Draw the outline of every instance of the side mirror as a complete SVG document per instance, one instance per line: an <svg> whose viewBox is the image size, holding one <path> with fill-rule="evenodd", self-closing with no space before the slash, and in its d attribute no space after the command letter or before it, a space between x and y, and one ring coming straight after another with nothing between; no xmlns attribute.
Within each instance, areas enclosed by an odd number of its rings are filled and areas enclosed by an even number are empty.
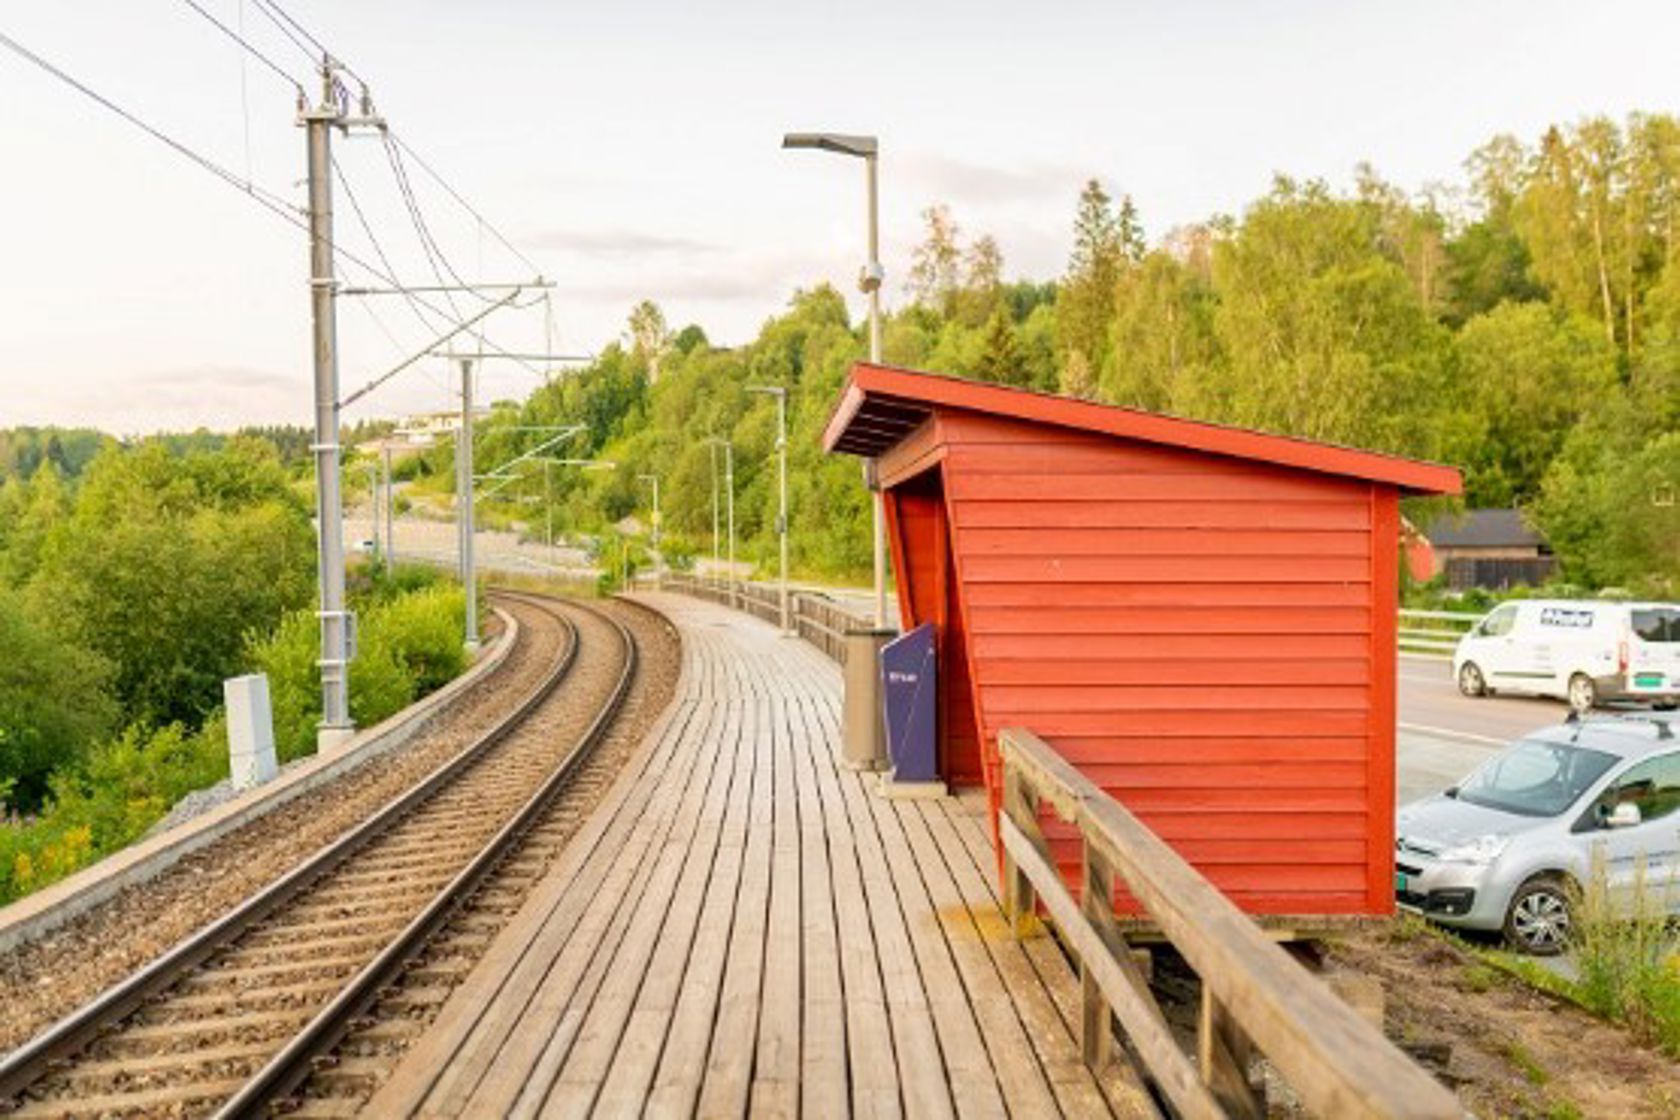
<svg viewBox="0 0 1680 1120"><path fill-rule="evenodd" d="M1630 802L1621 802L1614 806L1606 816L1603 821L1605 828L1618 829L1636 826L1642 823L1642 814L1637 804Z"/></svg>

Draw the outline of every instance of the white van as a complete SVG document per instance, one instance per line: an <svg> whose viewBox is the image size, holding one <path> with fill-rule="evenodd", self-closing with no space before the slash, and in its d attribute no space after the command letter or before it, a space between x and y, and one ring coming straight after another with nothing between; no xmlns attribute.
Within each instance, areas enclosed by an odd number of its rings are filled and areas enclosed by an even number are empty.
<svg viewBox="0 0 1680 1120"><path fill-rule="evenodd" d="M1454 654L1453 669L1460 692L1471 697L1501 692L1524 693L1562 698L1579 711L1612 699L1648 700L1667 708L1680 702L1680 604L1550 600L1527 600L1504 603L1485 617L1462 638Z"/></svg>

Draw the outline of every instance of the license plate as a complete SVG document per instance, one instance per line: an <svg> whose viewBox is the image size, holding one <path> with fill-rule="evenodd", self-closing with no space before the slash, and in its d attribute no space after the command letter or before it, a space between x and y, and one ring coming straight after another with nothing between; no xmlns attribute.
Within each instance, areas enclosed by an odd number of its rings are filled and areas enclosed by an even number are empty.
<svg viewBox="0 0 1680 1120"><path fill-rule="evenodd" d="M1408 876L1402 872L1396 872L1395 877L1395 884L1397 892L1404 892L1408 890Z"/></svg>
<svg viewBox="0 0 1680 1120"><path fill-rule="evenodd" d="M1646 688L1661 688L1665 682L1664 676L1660 674L1637 674L1634 678L1635 687Z"/></svg>

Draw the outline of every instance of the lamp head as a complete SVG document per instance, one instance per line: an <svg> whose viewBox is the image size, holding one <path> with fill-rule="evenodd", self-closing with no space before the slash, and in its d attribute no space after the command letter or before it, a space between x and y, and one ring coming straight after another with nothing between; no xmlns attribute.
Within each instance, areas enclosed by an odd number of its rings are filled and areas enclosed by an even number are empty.
<svg viewBox="0 0 1680 1120"><path fill-rule="evenodd" d="M815 149L871 159L878 154L879 146L878 138L874 136L821 132L785 133L782 143L783 149Z"/></svg>

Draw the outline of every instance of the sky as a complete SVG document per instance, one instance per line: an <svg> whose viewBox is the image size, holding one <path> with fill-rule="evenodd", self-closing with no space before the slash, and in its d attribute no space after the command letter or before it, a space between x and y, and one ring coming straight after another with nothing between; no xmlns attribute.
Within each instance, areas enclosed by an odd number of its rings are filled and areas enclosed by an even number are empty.
<svg viewBox="0 0 1680 1120"><path fill-rule="evenodd" d="M778 147L785 130L836 130L880 135L883 257L889 305L898 303L925 207L947 203L965 236L995 235L1011 277L1051 278L1065 267L1075 200L1089 177L1134 198L1150 238L1218 213L1239 214L1280 172L1348 187L1362 160L1408 191L1461 180L1464 157L1501 131L1532 141L1550 123L1677 107L1672 55L1680 8L1661 3L1185 1L1170 4L739 0L728 3L385 0L280 0L280 6L367 82L377 110L404 141L553 282L546 300L487 319L490 337L508 350L589 355L619 337L632 304L653 298L674 327L699 322L716 345L744 342L800 288L831 280L862 313L854 283L864 254L864 176L860 161ZM0 424L90 425L126 435L169 429L312 422L306 237L250 198L13 54L0 49L0 331ZM180 0L0 1L0 30L238 178L301 206L305 153L291 86ZM396 274L407 283L436 283L380 139L354 135L334 140L341 171ZM346 394L428 345L426 318L393 297L339 299L340 382ZM406 167L425 226L457 274L485 284L530 279L531 270L411 161ZM346 410L348 422L451 407L452 372L435 357L418 363ZM197 0L296 80L313 84L308 58L249 0ZM482 371L480 399L524 397L544 370L495 360ZM338 188L337 241L370 261L376 254Z"/></svg>

